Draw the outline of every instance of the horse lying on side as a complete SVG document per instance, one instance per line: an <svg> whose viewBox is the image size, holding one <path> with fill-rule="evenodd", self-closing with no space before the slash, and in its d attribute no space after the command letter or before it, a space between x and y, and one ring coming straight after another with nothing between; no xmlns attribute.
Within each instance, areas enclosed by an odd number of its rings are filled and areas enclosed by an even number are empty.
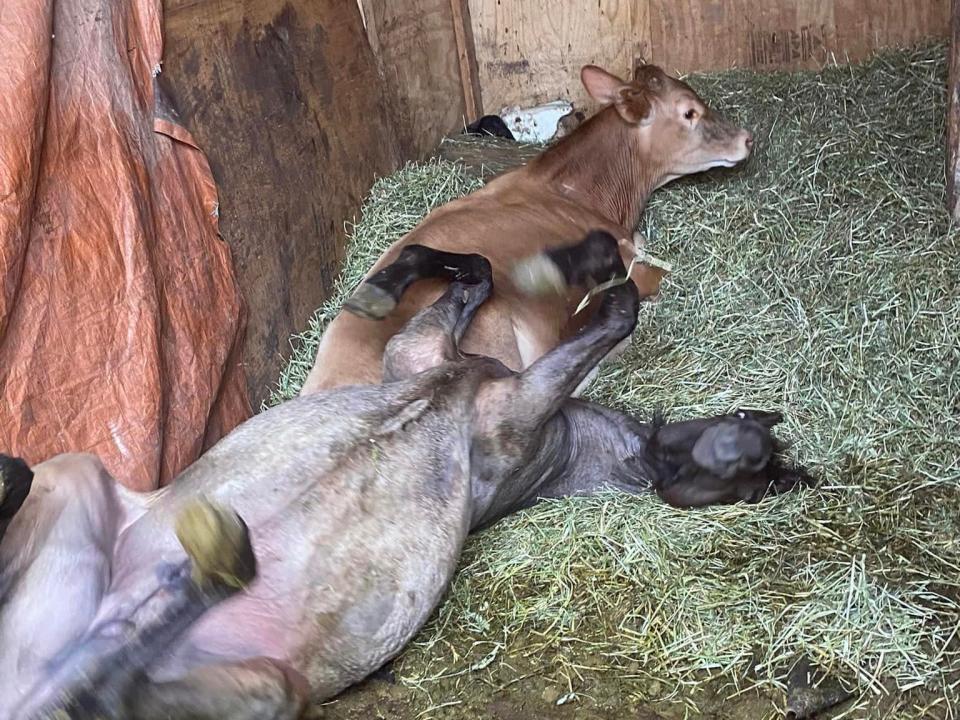
<svg viewBox="0 0 960 720"><path fill-rule="evenodd" d="M145 720L175 717L257 720L298 718L309 701L325 700L375 671L399 652L428 619L452 577L467 533L542 498L586 494L613 487L635 494L653 490L677 506L759 499L767 491L786 491L808 478L802 469L785 466L770 432L779 415L748 411L687 422L643 424L622 413L569 397L573 389L635 326L641 296L630 281L604 291L599 309L583 330L517 374L490 357L462 356L456 346L491 289L490 265L480 256L458 256L458 275L440 299L417 314L387 346L381 385L352 386L301 397L252 418L217 444L169 486L148 495L126 491L89 455L60 455L29 469L21 460L0 455L0 716L19 720L56 716ZM614 237L607 235L608 248L624 272Z"/></svg>

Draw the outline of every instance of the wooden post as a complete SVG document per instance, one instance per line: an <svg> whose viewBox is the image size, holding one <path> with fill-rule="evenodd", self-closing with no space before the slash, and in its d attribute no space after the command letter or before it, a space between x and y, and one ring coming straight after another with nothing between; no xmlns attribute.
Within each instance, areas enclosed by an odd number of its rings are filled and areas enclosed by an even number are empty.
<svg viewBox="0 0 960 720"><path fill-rule="evenodd" d="M960 220L960 0L952 0L951 17L951 39L949 52L948 99L946 130L946 176L947 208L953 219Z"/></svg>
<svg viewBox="0 0 960 720"><path fill-rule="evenodd" d="M475 47L470 14L467 0L450 0L464 103L465 120L468 124L478 119L483 112Z"/></svg>

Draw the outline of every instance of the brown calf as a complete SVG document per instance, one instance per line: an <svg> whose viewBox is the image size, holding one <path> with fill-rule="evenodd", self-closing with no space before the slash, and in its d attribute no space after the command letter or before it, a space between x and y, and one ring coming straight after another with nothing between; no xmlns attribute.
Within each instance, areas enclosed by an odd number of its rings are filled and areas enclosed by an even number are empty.
<svg viewBox="0 0 960 720"><path fill-rule="evenodd" d="M629 84L596 66L585 66L580 77L592 98L606 107L524 167L503 174L478 191L434 210L420 225L388 249L371 270L369 277L397 260L403 248L414 244L456 253L477 253L489 259L494 271L494 295L478 312L462 344L463 351L495 357L514 371L522 370L578 329L589 314L570 318L584 292L576 290L533 298L519 290L510 275L519 260L544 250L577 243L592 229L604 230L621 239L623 260L628 264L632 256L631 234L651 193L673 179L717 167L732 167L750 156L753 134L717 118L690 87L654 66L641 66ZM380 382L385 344L415 313L437 300L448 282L423 271L398 302L376 303L368 297L358 304L368 318L342 312L327 328L302 394L348 384ZM642 295L655 294L663 271L638 263L631 274Z"/></svg>

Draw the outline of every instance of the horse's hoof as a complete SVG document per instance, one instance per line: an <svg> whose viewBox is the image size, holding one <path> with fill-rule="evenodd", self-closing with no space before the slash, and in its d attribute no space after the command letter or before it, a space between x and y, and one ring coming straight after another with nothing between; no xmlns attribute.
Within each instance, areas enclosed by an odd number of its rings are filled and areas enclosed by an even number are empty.
<svg viewBox="0 0 960 720"><path fill-rule="evenodd" d="M522 293L528 296L560 295L567 291L567 282L561 270L547 254L542 252L522 259L517 262L510 274L511 279L515 287Z"/></svg>
<svg viewBox="0 0 960 720"><path fill-rule="evenodd" d="M218 587L237 591L247 586L256 577L256 562L247 527L243 520L234 512L202 499L188 504L178 515L176 521L176 535L191 561L193 581L202 588Z"/></svg>
<svg viewBox="0 0 960 720"><path fill-rule="evenodd" d="M344 304L344 309L351 313L370 320L381 320L388 316L397 305L397 301L389 292L370 282L363 282L354 293Z"/></svg>

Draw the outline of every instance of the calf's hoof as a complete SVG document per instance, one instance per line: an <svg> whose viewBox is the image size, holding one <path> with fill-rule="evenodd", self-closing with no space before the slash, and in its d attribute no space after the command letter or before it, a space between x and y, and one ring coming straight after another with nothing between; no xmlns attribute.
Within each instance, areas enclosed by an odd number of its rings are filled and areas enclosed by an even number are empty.
<svg viewBox="0 0 960 720"><path fill-rule="evenodd" d="M175 534L192 562L192 579L202 589L216 588L235 592L249 585L256 576L256 561L246 524L236 513L205 500L199 500L191 503L181 511L176 520Z"/></svg>
<svg viewBox="0 0 960 720"><path fill-rule="evenodd" d="M0 520L7 520L13 517L23 504L30 491L34 473L23 459L0 454Z"/></svg>
<svg viewBox="0 0 960 720"><path fill-rule="evenodd" d="M396 307L397 301L389 292L370 282L363 282L354 293L344 304L344 309L351 313L370 320L381 320L387 317Z"/></svg>

